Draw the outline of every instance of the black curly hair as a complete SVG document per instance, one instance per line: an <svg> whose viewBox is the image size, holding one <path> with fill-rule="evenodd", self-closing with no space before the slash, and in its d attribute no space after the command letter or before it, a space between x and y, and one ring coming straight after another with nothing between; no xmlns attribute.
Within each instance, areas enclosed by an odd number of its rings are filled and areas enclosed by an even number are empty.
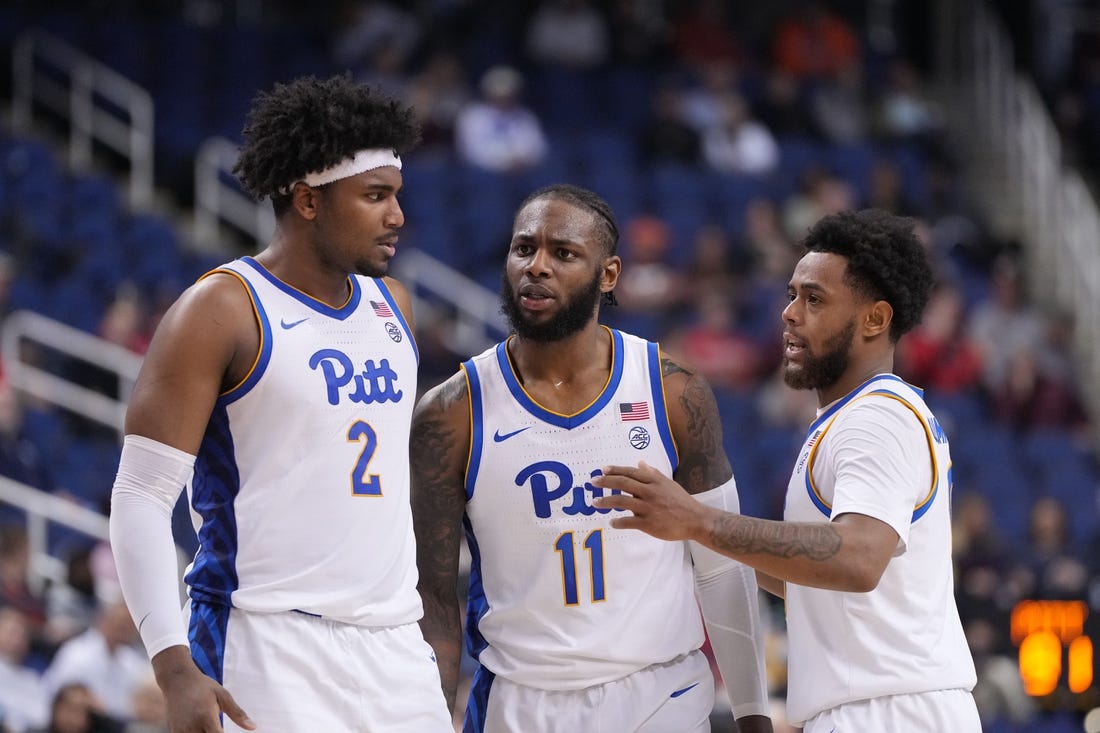
<svg viewBox="0 0 1100 733"><path fill-rule="evenodd" d="M248 115L242 132L244 141L233 172L246 190L258 200L271 197L277 215L286 210L291 199L281 190L310 173L328 168L366 148L391 148L401 155L419 143L420 131L411 109L371 88L354 81L349 73L322 79L312 76L301 77L258 94Z"/></svg>
<svg viewBox="0 0 1100 733"><path fill-rule="evenodd" d="M840 212L824 217L813 226L802 243L808 252L834 253L847 259L845 280L855 291L873 300L885 300L894 308L889 337L895 342L919 323L933 287L935 278L923 244L914 232L914 221L879 209Z"/></svg>

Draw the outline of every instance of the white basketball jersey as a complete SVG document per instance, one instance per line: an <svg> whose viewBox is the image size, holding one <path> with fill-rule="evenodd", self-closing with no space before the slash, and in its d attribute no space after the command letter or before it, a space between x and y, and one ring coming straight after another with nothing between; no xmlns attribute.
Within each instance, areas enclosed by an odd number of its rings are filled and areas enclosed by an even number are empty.
<svg viewBox="0 0 1100 733"><path fill-rule="evenodd" d="M641 459L670 475L678 462L665 408L658 345L609 329L613 345L612 370L605 388L591 404L573 416L552 412L537 404L522 387L502 343L463 364L471 394L472 447L467 476L467 538L472 557L467 641L470 653L492 672L520 684L550 690L580 689L620 678L652 664L666 662L701 646L704 631L696 602L690 556L685 543L660 541L638 531L610 528L611 510L595 510L591 500L604 492L588 483L604 465L636 465Z"/></svg>
<svg viewBox="0 0 1100 733"><path fill-rule="evenodd" d="M255 364L244 382L218 398L201 445L189 494L193 513L200 516L199 549L186 578L192 599L261 612L296 610L354 624L384 626L413 622L423 613L416 585L415 549L410 510L408 449L411 414L416 396L418 355L410 330L382 279L350 276L350 299L335 309L280 281L248 256L214 271L233 273L246 285L261 327L261 349Z"/></svg>
<svg viewBox="0 0 1100 733"><path fill-rule="evenodd" d="M923 400L922 392L892 375L878 375L823 411L811 426L789 483L784 520L803 522L825 522L842 513L855 512L882 520L899 532L899 544L876 589L866 593L843 592L786 584L786 609L790 651L787 708L789 719L800 724L821 711L854 701L890 695L974 687L975 671L954 600L950 518L951 462L947 437Z"/></svg>

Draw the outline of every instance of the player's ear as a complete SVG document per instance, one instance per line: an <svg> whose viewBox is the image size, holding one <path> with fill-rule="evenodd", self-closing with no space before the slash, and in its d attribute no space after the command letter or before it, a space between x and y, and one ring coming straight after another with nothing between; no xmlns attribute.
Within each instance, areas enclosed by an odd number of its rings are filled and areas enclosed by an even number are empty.
<svg viewBox="0 0 1100 733"><path fill-rule="evenodd" d="M874 302L865 317L862 330L864 338L873 338L888 330L892 322L893 310L892 306L885 300L879 300Z"/></svg>
<svg viewBox="0 0 1100 733"><path fill-rule="evenodd" d="M317 199L319 195L318 191L302 181L300 181L294 184L291 193L291 206L303 219L312 220L317 216Z"/></svg>
<svg viewBox="0 0 1100 733"><path fill-rule="evenodd" d="M615 289L622 267L622 262L620 257L616 255L611 255L605 259L601 266L600 289L602 293L608 293Z"/></svg>

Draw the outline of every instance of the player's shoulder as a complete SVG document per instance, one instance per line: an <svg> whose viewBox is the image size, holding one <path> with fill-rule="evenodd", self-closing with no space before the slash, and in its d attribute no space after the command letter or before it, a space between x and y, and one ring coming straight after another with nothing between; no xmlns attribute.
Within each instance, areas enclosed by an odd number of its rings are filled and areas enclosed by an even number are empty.
<svg viewBox="0 0 1100 733"><path fill-rule="evenodd" d="M464 414L469 410L469 392L467 379L464 370L459 370L446 380L436 385L425 392L418 402L416 410L418 414L432 413L439 414L445 414L460 411Z"/></svg>

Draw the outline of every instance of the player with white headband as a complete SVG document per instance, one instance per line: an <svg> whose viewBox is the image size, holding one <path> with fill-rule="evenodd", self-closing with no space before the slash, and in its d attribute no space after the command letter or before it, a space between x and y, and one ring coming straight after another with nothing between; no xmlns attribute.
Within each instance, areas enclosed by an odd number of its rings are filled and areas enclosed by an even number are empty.
<svg viewBox="0 0 1100 733"><path fill-rule="evenodd" d="M208 272L179 298L158 327L132 394L126 418L126 436L112 498L111 538L123 591L165 694L172 733L257 730L266 732L362 730L425 733L452 731L436 666L416 623L423 611L416 589L415 551L409 504L408 440L419 365L407 290L386 274L405 218L396 197L402 186L400 155L415 146L420 133L408 108L341 75L324 80L306 76L259 95L249 115L235 172L250 194L271 200L278 224L268 247ZM189 609L182 615L170 512L185 485L199 540L198 550L185 575Z"/></svg>

